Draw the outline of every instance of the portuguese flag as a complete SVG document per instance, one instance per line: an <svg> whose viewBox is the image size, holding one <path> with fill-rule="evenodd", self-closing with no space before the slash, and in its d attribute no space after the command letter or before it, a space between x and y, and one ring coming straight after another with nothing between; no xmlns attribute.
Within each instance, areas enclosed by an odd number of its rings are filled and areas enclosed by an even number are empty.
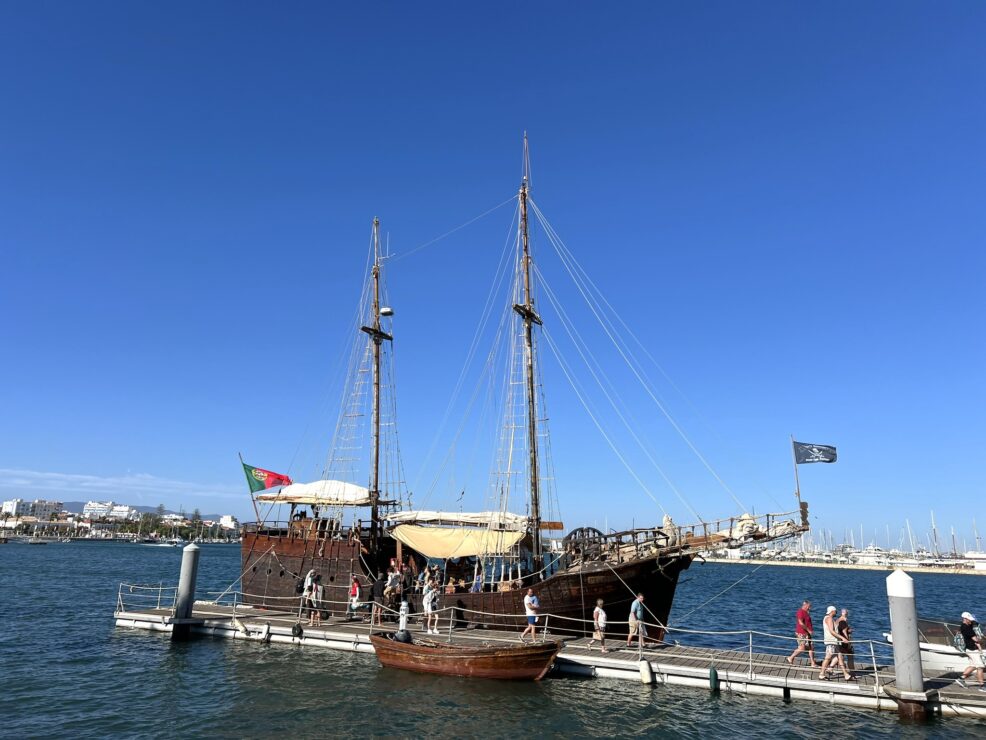
<svg viewBox="0 0 986 740"><path fill-rule="evenodd" d="M254 493L277 486L288 485L293 482L289 476L250 466L243 463L244 470L251 492Z"/></svg>

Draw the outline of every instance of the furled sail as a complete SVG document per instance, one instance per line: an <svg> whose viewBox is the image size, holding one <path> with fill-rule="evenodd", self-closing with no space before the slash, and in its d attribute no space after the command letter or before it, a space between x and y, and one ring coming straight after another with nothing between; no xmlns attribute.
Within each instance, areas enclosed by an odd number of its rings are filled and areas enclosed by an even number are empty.
<svg viewBox="0 0 986 740"><path fill-rule="evenodd" d="M388 521L399 524L422 523L451 525L488 526L495 529L525 531L529 520L524 516L508 512L493 511L477 512L408 511L391 513L386 517Z"/></svg>
<svg viewBox="0 0 986 740"><path fill-rule="evenodd" d="M400 524L391 531L392 536L414 550L429 558L443 559L483 555L504 555L522 539L525 533L521 531L495 531L463 527L441 527Z"/></svg>
<svg viewBox="0 0 986 740"><path fill-rule="evenodd" d="M369 506L372 501L369 490L364 487L338 480L320 480L310 483L294 483L284 487L277 492L260 494L256 496L256 500L269 502L326 506Z"/></svg>

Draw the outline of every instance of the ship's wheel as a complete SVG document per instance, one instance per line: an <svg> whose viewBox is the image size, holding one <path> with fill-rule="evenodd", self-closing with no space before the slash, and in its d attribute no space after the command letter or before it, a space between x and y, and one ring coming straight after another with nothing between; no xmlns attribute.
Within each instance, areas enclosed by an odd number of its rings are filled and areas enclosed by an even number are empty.
<svg viewBox="0 0 986 740"><path fill-rule="evenodd" d="M592 527L580 527L569 532L563 539L563 549L572 555L579 554L585 559L590 559L600 554L605 538L604 532Z"/></svg>

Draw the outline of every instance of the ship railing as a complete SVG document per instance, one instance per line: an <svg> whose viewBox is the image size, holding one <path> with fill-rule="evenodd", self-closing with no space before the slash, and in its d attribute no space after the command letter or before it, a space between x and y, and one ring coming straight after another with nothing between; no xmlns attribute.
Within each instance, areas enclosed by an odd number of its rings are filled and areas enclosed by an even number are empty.
<svg viewBox="0 0 986 740"><path fill-rule="evenodd" d="M307 540L312 539L322 539L347 540L354 539L358 536L362 541L367 541L371 535L370 527L362 526L358 529L352 526L346 527L337 519L321 517L306 518L287 520L276 520L246 523L241 525L242 534L252 534L278 538Z"/></svg>
<svg viewBox="0 0 986 740"><path fill-rule="evenodd" d="M591 556L604 554L618 562L643 557L649 554L672 556L698 550L737 546L755 541L771 541L793 537L808 529L803 509L795 511L736 516L710 521L684 525L658 526L599 534L577 541L572 544L590 548L585 554Z"/></svg>
<svg viewBox="0 0 986 740"><path fill-rule="evenodd" d="M161 583L154 585L121 583L118 587L117 606L117 612L157 610L174 610L177 599L177 586L166 586Z"/></svg>
<svg viewBox="0 0 986 740"><path fill-rule="evenodd" d="M776 658L781 657L786 661L793 654L799 643L798 637L756 630L701 630L676 627L667 627L664 644L680 644L698 647L712 648L711 660L727 658L735 662L737 653L746 653L751 678L759 670L776 670L781 663ZM882 640L870 639L849 640L853 650L852 654L840 653L844 661L850 656L853 660L855 667L848 672L871 671L880 685L882 669L893 664L893 653L891 644ZM820 641L813 641L814 660L820 665L825 658L825 645ZM808 651L802 651L795 659L792 667L810 667ZM834 658L826 670L834 674L840 670ZM706 644L695 644L700 641Z"/></svg>
<svg viewBox="0 0 986 740"><path fill-rule="evenodd" d="M307 615L310 608L304 595L300 594L288 596L275 596L267 594L257 594L227 589L221 592L215 591L205 593L214 597L205 601L213 605L231 607L233 618L247 613L255 617L257 608L264 609L270 616L293 614L300 620ZM324 597L318 601L318 610L335 612L344 611L348 614L364 613L369 614L373 603L372 599L368 600L361 598L354 611L351 607L351 599L338 600Z"/></svg>

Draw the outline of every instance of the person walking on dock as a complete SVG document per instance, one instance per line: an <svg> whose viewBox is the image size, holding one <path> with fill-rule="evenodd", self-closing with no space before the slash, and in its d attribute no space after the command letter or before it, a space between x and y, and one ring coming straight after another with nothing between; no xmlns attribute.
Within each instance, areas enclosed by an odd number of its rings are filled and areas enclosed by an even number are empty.
<svg viewBox="0 0 986 740"><path fill-rule="evenodd" d="M811 604L810 600L805 599L796 614L796 620L795 635L798 645L792 654L787 658L787 662L792 665L794 664L794 659L801 653L806 651L809 657L811 667L819 666L815 659L813 649L813 632L812 623L810 615Z"/></svg>
<svg viewBox="0 0 986 740"><path fill-rule="evenodd" d="M536 641L536 628L537 614L540 607L539 601L535 593L533 588L529 588L523 600L527 622L527 625L521 635L521 642L525 642L525 637L529 631L531 635L532 642Z"/></svg>
<svg viewBox="0 0 986 740"><path fill-rule="evenodd" d="M591 650L592 645L596 640L600 640L601 649L601 653L605 653L609 652L605 647L605 635L607 619L607 615L603 608L604 604L603 599L597 599L596 606L593 613L593 617L594 629L593 636L590 640L587 647Z"/></svg>
<svg viewBox="0 0 986 740"><path fill-rule="evenodd" d="M646 641L647 633L644 617L645 613L643 604L644 596L642 593L638 593L634 601L632 602L629 617L627 647L631 646L632 640L634 635L638 635L638 647L643 648Z"/></svg>
<svg viewBox="0 0 986 740"><path fill-rule="evenodd" d="M840 615L836 623L836 631L840 641L840 651L844 657L846 667L850 672L854 670L854 649L851 638L853 630L848 621L848 609L842 609Z"/></svg>
<svg viewBox="0 0 986 740"><path fill-rule="evenodd" d="M826 615L823 621L823 640L825 647L825 657L822 663L818 679L826 681L829 677L829 668L834 661L842 670L845 680L852 680L853 676L846 670L840 650L840 640L836 630L836 616L837 610L835 606L829 606L826 611Z"/></svg>
<svg viewBox="0 0 986 740"><path fill-rule="evenodd" d="M981 629L974 615L969 612L963 612L960 632L965 642L965 651L970 663L956 682L963 687L967 687L966 679L974 672L976 673L980 691L986 692L986 683L984 683L984 672L986 672L986 660L983 653L984 641Z"/></svg>
<svg viewBox="0 0 986 740"><path fill-rule="evenodd" d="M372 601L371 624L382 626L382 617L387 581L382 572L378 572L378 576L371 588Z"/></svg>

